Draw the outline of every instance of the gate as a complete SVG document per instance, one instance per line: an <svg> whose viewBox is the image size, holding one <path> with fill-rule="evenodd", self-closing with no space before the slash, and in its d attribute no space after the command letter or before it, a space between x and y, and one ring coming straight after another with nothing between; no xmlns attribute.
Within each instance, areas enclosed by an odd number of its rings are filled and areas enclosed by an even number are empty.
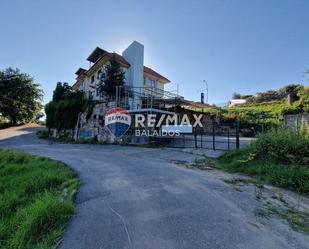
<svg viewBox="0 0 309 249"><path fill-rule="evenodd" d="M240 148L239 129L239 122L229 123L218 123L214 120L212 120L211 124L205 127L198 129L199 128L194 128L192 133L184 133L177 136L136 136L134 130L129 130L124 137L124 140L129 144L139 144L159 146L163 146L171 148L192 148L199 149L222 150L227 151Z"/></svg>
<svg viewBox="0 0 309 249"><path fill-rule="evenodd" d="M211 129L203 129L194 129L192 133L182 134L179 136L175 136L171 137L171 142L165 146L167 147L178 148L191 148L200 149L223 150L240 149L239 134L239 123L237 122L230 124L218 124L213 120Z"/></svg>

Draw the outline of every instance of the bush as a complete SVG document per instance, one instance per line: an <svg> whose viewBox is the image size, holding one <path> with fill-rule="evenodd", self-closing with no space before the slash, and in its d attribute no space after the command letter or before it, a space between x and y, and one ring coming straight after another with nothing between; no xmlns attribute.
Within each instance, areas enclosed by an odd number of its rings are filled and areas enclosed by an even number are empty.
<svg viewBox="0 0 309 249"><path fill-rule="evenodd" d="M39 139L45 139L49 138L49 132L46 130L40 130L42 131L38 131L36 134Z"/></svg>
<svg viewBox="0 0 309 249"><path fill-rule="evenodd" d="M306 133L301 131L292 131L285 128L279 128L277 129L273 129L268 132L259 134L257 138L251 145L251 150L260 158L265 158L274 162L287 163L294 163L302 165L308 165L309 161L309 140Z"/></svg>
<svg viewBox="0 0 309 249"><path fill-rule="evenodd" d="M278 186L290 189L302 194L309 195L309 169L308 165L309 161L309 139L307 133L300 131L290 131L284 128L277 128L263 134L259 134L256 140L252 144L245 148L228 153L219 158L219 167L226 170L234 172L240 172L257 177L260 181L271 183Z"/></svg>
<svg viewBox="0 0 309 249"><path fill-rule="evenodd" d="M308 113L309 111L309 89L308 87L304 87L304 88L298 91L297 95L298 101L295 102L290 106L285 107L282 111L282 114L291 114L304 113Z"/></svg>
<svg viewBox="0 0 309 249"><path fill-rule="evenodd" d="M86 99L83 92L79 91L74 91L67 83L63 83L63 84L59 82L54 92L53 100L45 105L46 121L46 125L49 129L53 129L51 128L57 129L58 132L63 131L70 130L74 129L78 120L78 115L83 112L86 111L90 101Z"/></svg>

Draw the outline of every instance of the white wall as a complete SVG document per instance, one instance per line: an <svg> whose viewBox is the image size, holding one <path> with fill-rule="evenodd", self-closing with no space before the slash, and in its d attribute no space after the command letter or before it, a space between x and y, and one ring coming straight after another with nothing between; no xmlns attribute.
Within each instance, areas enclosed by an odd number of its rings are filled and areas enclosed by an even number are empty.
<svg viewBox="0 0 309 249"><path fill-rule="evenodd" d="M128 84L133 87L143 87L143 76L144 56L144 46L138 42L134 41L126 50L124 50L122 54L125 59L130 63L131 67L129 68L127 76Z"/></svg>

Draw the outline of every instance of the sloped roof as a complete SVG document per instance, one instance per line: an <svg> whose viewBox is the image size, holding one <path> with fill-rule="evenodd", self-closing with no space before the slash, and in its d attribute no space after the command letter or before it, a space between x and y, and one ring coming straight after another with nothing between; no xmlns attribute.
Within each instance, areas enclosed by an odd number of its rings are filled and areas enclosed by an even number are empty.
<svg viewBox="0 0 309 249"><path fill-rule="evenodd" d="M90 72L97 67L98 63L103 60L108 59L115 58L117 62L127 67L130 67L130 64L123 56L116 53L115 52L111 53L99 47L96 47L88 57L87 60L93 63L94 63L88 70L81 68L79 68L76 72L76 73L79 77L81 74ZM144 66L143 71L144 73L149 75L164 83L169 83L170 81L159 73L148 67Z"/></svg>
<svg viewBox="0 0 309 249"><path fill-rule="evenodd" d="M83 68L80 68L74 73L79 76L81 74L86 72L87 70Z"/></svg>
<svg viewBox="0 0 309 249"><path fill-rule="evenodd" d="M170 81L166 78L152 69L148 67L144 66L144 71L143 69L144 73L145 73L149 74L158 79L161 79L159 80L166 82L164 83L169 83Z"/></svg>
<svg viewBox="0 0 309 249"><path fill-rule="evenodd" d="M96 47L90 55L88 56L87 60L93 63L94 63L101 57L106 53L107 53L107 51L99 47Z"/></svg>
<svg viewBox="0 0 309 249"><path fill-rule="evenodd" d="M114 57L115 56L116 61L120 63L125 65L130 66L129 62L122 56L114 52L112 53L107 53L110 58Z"/></svg>

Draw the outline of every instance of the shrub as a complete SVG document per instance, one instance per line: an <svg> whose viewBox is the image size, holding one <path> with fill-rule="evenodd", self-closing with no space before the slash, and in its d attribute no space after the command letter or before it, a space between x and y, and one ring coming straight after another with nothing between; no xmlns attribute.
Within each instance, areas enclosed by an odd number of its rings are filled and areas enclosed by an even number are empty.
<svg viewBox="0 0 309 249"><path fill-rule="evenodd" d="M252 176L256 176L259 180L271 183L278 186L290 189L302 194L309 195L309 169L308 165L309 161L309 139L307 134L303 131L291 131L284 128L277 128L263 134L259 134L256 140L252 144L245 148L233 151L226 154L219 158L219 167L226 170L234 172L241 172Z"/></svg>
<svg viewBox="0 0 309 249"><path fill-rule="evenodd" d="M46 130L40 130L42 131L38 131L36 134L39 139L45 139L49 137L49 132Z"/></svg>
<svg viewBox="0 0 309 249"><path fill-rule="evenodd" d="M279 128L277 129L273 129L268 132L259 134L256 140L251 144L251 148L254 153L260 158L265 158L274 162L287 163L294 163L303 165L307 165L309 162L309 140L306 133L302 131L292 131L285 128Z"/></svg>
<svg viewBox="0 0 309 249"><path fill-rule="evenodd" d="M78 119L78 115L86 110L89 105L89 101L85 97L83 92L73 90L67 83L63 83L63 84L59 82L54 92L53 100L45 105L46 121L46 126L50 129L54 128L58 131L63 131L70 130L74 129Z"/></svg>

